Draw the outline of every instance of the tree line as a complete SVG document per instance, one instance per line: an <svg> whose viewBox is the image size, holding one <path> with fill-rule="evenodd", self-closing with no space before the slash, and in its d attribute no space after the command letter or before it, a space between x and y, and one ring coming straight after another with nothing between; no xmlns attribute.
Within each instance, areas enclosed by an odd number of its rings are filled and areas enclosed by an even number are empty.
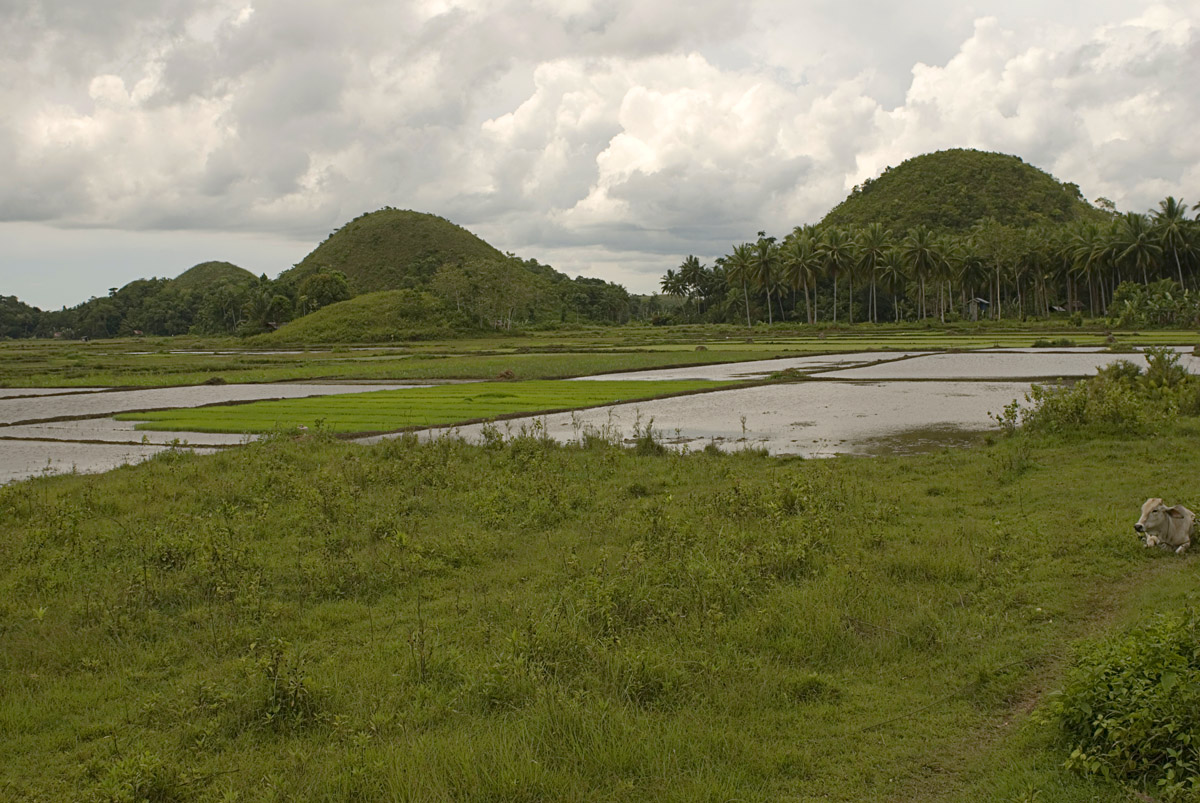
<svg viewBox="0 0 1200 803"><path fill-rule="evenodd" d="M1139 297L1134 286L1191 297L1200 282L1200 220L1189 218L1186 203L1169 196L1148 214L1111 212L1107 220L1015 227L988 218L961 232L936 231L922 224L900 233L875 222L864 226L800 225L781 240L760 231L755 241L740 243L708 268L692 255L661 278L661 291L682 300L680 315L688 321L771 323L780 320L830 324L935 319L1049 317L1055 312L1081 312L1096 317L1120 314L1119 308Z"/></svg>
<svg viewBox="0 0 1200 803"><path fill-rule="evenodd" d="M147 335L247 335L268 331L291 319L351 296L345 277L338 271L321 271L298 282L247 275L245 279L225 279L194 288L180 285L175 280L156 278L136 280L120 288L111 288L107 296L92 298L73 307L45 311L23 304L13 297L6 297L0 322L0 337L79 338L95 339Z"/></svg>
<svg viewBox="0 0 1200 803"><path fill-rule="evenodd" d="M245 336L271 331L290 321L355 295L344 273L327 267L301 277L285 273L273 281L266 276L225 277L193 287L171 279L139 279L75 306L55 311L42 311L10 296L0 296L0 338L101 338L174 335ZM656 299L633 297L621 285L590 277L570 278L546 265L508 255L501 259L474 259L442 263L419 288L429 290L443 303L437 311L449 326L466 330L510 329L533 324L590 323L622 323L656 314L663 309Z"/></svg>

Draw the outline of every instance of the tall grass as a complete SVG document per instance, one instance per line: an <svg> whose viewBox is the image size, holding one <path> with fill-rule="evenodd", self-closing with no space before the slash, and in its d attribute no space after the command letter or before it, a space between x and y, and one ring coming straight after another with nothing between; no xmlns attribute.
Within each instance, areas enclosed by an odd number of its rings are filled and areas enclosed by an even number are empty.
<svg viewBox="0 0 1200 803"><path fill-rule="evenodd" d="M776 460L753 453L633 453L595 436L561 447L534 433L473 448L451 438L426 444L402 438L369 448L285 435L207 458L173 453L104 475L41 478L0 489L0 635L0 797L18 800L357 800L744 800L913 798L936 769L975 754L979 734L1012 715L1009 708L1091 622L1118 583L1135 583L1153 559L1126 530L1146 487L1182 495L1192 482L1158 460L1160 443L1150 440L1027 445L1021 472L1010 471L1012 444L905 459ZM1079 799L1120 799L1106 787L1051 768L1046 776ZM1189 559L1153 565L1159 588L1185 588L1194 569ZM1182 463L1200 459L1200 441L1192 436L1176 448ZM1124 458L1119 475L1108 469L1114 453Z"/></svg>

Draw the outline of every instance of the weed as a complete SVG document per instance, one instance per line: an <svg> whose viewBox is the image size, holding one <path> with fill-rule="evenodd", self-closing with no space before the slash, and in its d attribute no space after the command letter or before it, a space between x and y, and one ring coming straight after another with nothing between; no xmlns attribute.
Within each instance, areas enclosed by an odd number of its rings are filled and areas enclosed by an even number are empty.
<svg viewBox="0 0 1200 803"><path fill-rule="evenodd" d="M1143 627L1126 636L1090 646L1082 651L1062 691L1049 706L1072 750L1065 766L1080 772L1131 783L1153 792L1164 800L1192 800L1200 791L1200 648L1200 620L1194 607L1181 614L1160 614Z"/></svg>

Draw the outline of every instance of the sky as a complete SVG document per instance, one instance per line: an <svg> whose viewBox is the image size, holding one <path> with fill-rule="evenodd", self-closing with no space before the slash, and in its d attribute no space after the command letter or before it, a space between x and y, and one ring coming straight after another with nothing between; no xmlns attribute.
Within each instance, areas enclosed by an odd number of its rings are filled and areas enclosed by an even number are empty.
<svg viewBox="0 0 1200 803"><path fill-rule="evenodd" d="M331 232L361 213L388 206L442 215L508 252L547 263L570 275L596 276L648 293L690 253L708 262L763 230L781 237L798 224L816 222L857 184L912 156L955 146L1010 153L1080 187L1087 198L1108 197L1123 211L1147 211L1168 195L1200 202L1200 0L1006 0L737 0L647 3L643 0L111 0L0 0L0 292L46 309L73 305L140 277L173 277L201 261L224 260L272 277L298 262Z"/></svg>

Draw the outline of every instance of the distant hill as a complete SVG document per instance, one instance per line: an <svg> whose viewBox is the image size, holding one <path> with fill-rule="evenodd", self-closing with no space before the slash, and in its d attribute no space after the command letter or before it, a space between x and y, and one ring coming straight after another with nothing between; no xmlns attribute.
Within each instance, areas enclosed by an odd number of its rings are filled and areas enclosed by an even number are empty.
<svg viewBox="0 0 1200 803"><path fill-rule="evenodd" d="M369 293L327 306L284 325L275 331L254 337L251 342L256 345L334 343L383 343L394 341L455 337L458 333L446 323L447 309L441 300L427 292L405 289Z"/></svg>
<svg viewBox="0 0 1200 803"><path fill-rule="evenodd" d="M504 259L502 253L467 230L438 216L412 211L387 208L357 217L331 235L296 266L280 275L281 280L297 284L309 275L324 269L337 270L345 274L352 290L355 294L425 286L443 262L476 259Z"/></svg>
<svg viewBox="0 0 1200 803"><path fill-rule="evenodd" d="M203 292L222 284L242 284L252 281L257 277L249 271L231 263L219 261L211 261L195 265L169 282L170 289L181 291Z"/></svg>
<svg viewBox="0 0 1200 803"><path fill-rule="evenodd" d="M1006 225L1027 227L1043 223L1063 223L1083 218L1104 219L1106 214L1086 203L1076 185L1057 181L1054 177L1015 156L967 149L952 149L919 156L887 169L876 179L866 181L826 215L821 223L841 226L860 225L879 222L899 233L921 224L936 230L963 231L989 216Z"/></svg>

